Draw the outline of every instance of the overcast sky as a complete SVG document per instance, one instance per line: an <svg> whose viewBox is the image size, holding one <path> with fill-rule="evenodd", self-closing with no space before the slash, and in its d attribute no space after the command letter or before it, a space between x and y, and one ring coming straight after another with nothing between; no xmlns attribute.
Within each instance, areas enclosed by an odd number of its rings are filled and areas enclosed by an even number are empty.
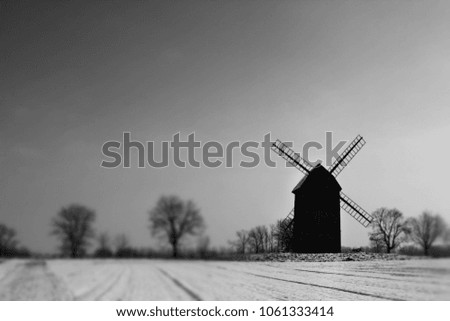
<svg viewBox="0 0 450 321"><path fill-rule="evenodd" d="M360 133L368 143L338 178L344 192L370 213L381 206L396 207L407 216L418 216L425 208L440 213L450 222L449 180L450 94L450 2L443 1L88 1L84 3L73 1L0 1L0 221L16 229L22 244L36 251L56 252L57 240L51 236L49 222L61 207L73 203L80 203L97 210L97 231L127 234L135 246L158 246L148 232L148 213L161 195L176 194L185 199L193 199L202 210L213 245L226 245L238 230L271 223L286 216L293 206L294 198L290 191L302 177L301 173L279 161L277 169L261 165L254 169L230 168L187 168L105 169L100 167L102 144L109 140L121 140L122 132L128 131L135 140L161 142L180 132L182 138L193 132L200 141L216 140L225 144L232 141L260 140L270 131L273 138L294 142L294 149L299 151L307 141L325 142L325 132L333 131L335 141L350 140ZM342 210L342 245L356 246L368 244L367 231ZM315 156L325 157L323 150Z"/></svg>

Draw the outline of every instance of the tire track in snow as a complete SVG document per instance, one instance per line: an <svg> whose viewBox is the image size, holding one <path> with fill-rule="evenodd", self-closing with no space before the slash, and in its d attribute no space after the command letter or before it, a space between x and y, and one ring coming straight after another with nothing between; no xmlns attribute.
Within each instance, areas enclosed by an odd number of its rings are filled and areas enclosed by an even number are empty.
<svg viewBox="0 0 450 321"><path fill-rule="evenodd" d="M96 300L100 300L102 299L111 292L114 287L121 283L122 282L119 282L125 278L129 279L128 269L126 273L122 270L116 278L99 294L93 299Z"/></svg>
<svg viewBox="0 0 450 321"><path fill-rule="evenodd" d="M2 281L2 285L0 289L0 300L72 300L73 296L62 281L49 270L45 261L39 260L32 260L15 266L13 271L6 276Z"/></svg>
<svg viewBox="0 0 450 321"><path fill-rule="evenodd" d="M77 300L100 300L112 290L120 281L125 275L124 270L122 270L117 273L118 274L108 282L106 283L100 282L87 291L76 297Z"/></svg>
<svg viewBox="0 0 450 321"><path fill-rule="evenodd" d="M367 279L374 279L385 280L395 282L400 282L410 284L413 282L418 283L420 280L417 279L417 275L411 276L406 276L402 274L396 273L379 273L387 276L386 277L373 275L377 271L370 271L370 273L366 272L368 274L357 274L337 272L317 271L296 268L297 271L314 273L332 275L336 275L352 277ZM427 280L427 284L442 284L442 280L438 280L434 281L430 280ZM404 277L410 277L408 279ZM410 278L414 278L413 280Z"/></svg>
<svg viewBox="0 0 450 321"><path fill-rule="evenodd" d="M233 273L233 277L239 281L236 282L240 283L240 294L242 295L243 292L256 292L260 295L263 295L264 297L255 298L253 296L249 298L244 298L241 300L266 300L287 301L291 299L286 295L285 289L281 290L275 290L266 284L255 283L251 283L248 279L244 280L239 280L239 278L235 278L238 274L242 276L248 275L248 273L243 271L231 270L223 265L210 264L209 267L205 267L207 272L211 267L219 271L225 271L225 280L228 280L229 276L229 273ZM222 289L226 283L220 285ZM267 290L270 288L269 292ZM221 298L217 300L222 300Z"/></svg>
<svg viewBox="0 0 450 321"><path fill-rule="evenodd" d="M249 274L259 277L286 282L298 284L315 287L328 289L343 292L348 293L375 298L386 300L397 301L404 301L401 299L395 298L382 296L378 295L361 292L357 291L347 290L345 289L322 285L311 283L303 282L299 281L289 280L263 275L246 272Z"/></svg>
<svg viewBox="0 0 450 321"><path fill-rule="evenodd" d="M321 288L335 290L340 290L340 288L336 288L327 286L324 286L316 284L312 284L304 282L298 281L292 281L284 279L262 275L257 274L243 270L236 270L221 266L217 266L217 268L226 270L231 272L236 273L236 272L244 274L251 275L261 278L265 278L270 279L276 281L284 281L289 283L302 285L309 286L315 286ZM343 288L342 290L345 292L356 295L362 295L358 292L354 292L350 290L346 292ZM283 300L305 300L304 298L296 299L291 298L293 297L288 297ZM333 297L332 298L326 299L324 300L335 300L333 295ZM370 295L370 297L376 297L376 295ZM352 299L349 300L359 300L354 298ZM320 300L318 299L311 299L314 300ZM277 297L276 300L280 300ZM268 265L266 265L270 267L272 266ZM312 300L310 299L305 299L308 300Z"/></svg>
<svg viewBox="0 0 450 321"><path fill-rule="evenodd" d="M16 272L17 268L20 264L15 262L10 264L12 265L7 267L3 266L1 267L5 269L6 270L0 271L0 284L1 286L1 282L8 279L12 274ZM0 264L5 262L3 261ZM7 263L3 264L5 265Z"/></svg>
<svg viewBox="0 0 450 321"><path fill-rule="evenodd" d="M313 273L322 274L332 275L345 276L362 278L366 279L369 278L374 279L378 279L392 281L397 281L395 282L401 281L409 283L411 282L408 280L396 279L378 276L368 275L362 275L347 273L336 272L316 271L304 269L300 269L296 268L295 270L303 272Z"/></svg>
<svg viewBox="0 0 450 321"><path fill-rule="evenodd" d="M173 277L168 273L160 268L158 268L159 271L168 278L177 286L190 296L193 299L197 301L203 301L199 295L198 297L198 295L183 284L177 279Z"/></svg>

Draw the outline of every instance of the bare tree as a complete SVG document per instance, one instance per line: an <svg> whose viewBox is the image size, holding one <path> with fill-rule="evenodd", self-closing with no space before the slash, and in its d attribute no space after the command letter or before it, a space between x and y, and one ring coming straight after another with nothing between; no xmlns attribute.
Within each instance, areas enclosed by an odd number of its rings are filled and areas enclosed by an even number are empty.
<svg viewBox="0 0 450 321"><path fill-rule="evenodd" d="M249 232L245 230L241 230L237 232L236 231L237 240L230 242L234 248L235 248L237 253L244 254L246 253L249 245Z"/></svg>
<svg viewBox="0 0 450 321"><path fill-rule="evenodd" d="M254 253L259 253L261 250L261 245L259 241L259 239L255 230L255 228L253 228L249 230L248 234L250 251Z"/></svg>
<svg viewBox="0 0 450 321"><path fill-rule="evenodd" d="M110 243L110 238L107 232L102 232L98 237L98 247L94 255L96 257L106 258L107 257L111 257L113 254Z"/></svg>
<svg viewBox="0 0 450 321"><path fill-rule="evenodd" d="M114 243L116 251L122 250L128 248L130 245L130 243L128 238L124 233L117 235L114 240Z"/></svg>
<svg viewBox="0 0 450 321"><path fill-rule="evenodd" d="M14 229L10 228L3 224L0 224L0 257L7 256L13 256L15 253L18 242L16 239L16 232Z"/></svg>
<svg viewBox="0 0 450 321"><path fill-rule="evenodd" d="M409 235L413 241L417 244L422 247L425 255L428 255L430 249L433 244L439 237L443 237L446 230L446 226L441 216L433 214L425 210L418 218L412 218L408 220L408 223L410 228Z"/></svg>
<svg viewBox="0 0 450 321"><path fill-rule="evenodd" d="M104 232L100 234L98 238L99 248L105 249L110 248L110 238L107 232Z"/></svg>
<svg viewBox="0 0 450 321"><path fill-rule="evenodd" d="M73 258L81 257L85 254L90 241L95 235L93 226L96 216L94 211L84 206L76 204L73 204L60 210L57 215L52 221L52 234L57 236L61 242L60 248L63 254L68 255Z"/></svg>
<svg viewBox="0 0 450 321"><path fill-rule="evenodd" d="M115 250L115 256L118 257L130 257L134 256L135 252L133 248L131 247L129 239L127 235L122 233L122 234L117 235L114 240Z"/></svg>
<svg viewBox="0 0 450 321"><path fill-rule="evenodd" d="M204 221L199 210L192 201L184 201L176 196L163 196L158 201L155 207L149 212L150 218L150 229L152 234L162 236L168 241L172 248L173 257L177 257L180 244L186 236L199 234L204 229Z"/></svg>
<svg viewBox="0 0 450 321"><path fill-rule="evenodd" d="M406 234L408 230L402 214L399 210L395 209L380 208L372 213L373 218L372 227L372 232L369 232L370 240L380 246L381 244L385 249L388 254L389 253L398 247L405 239Z"/></svg>
<svg viewBox="0 0 450 321"><path fill-rule="evenodd" d="M277 232L277 228L276 224L271 224L269 228L268 241L269 239L269 246L268 251L271 252L277 252L277 237L276 239Z"/></svg>
<svg viewBox="0 0 450 321"><path fill-rule="evenodd" d="M268 230L266 226L260 225L262 226L257 226L251 229L248 234L249 242L249 244L251 248L254 253L262 253L266 251L268 246Z"/></svg>
<svg viewBox="0 0 450 321"><path fill-rule="evenodd" d="M263 245L257 231L256 232L256 228L252 228L251 230L250 228L248 235L249 239L249 243L251 251L251 252L255 253L259 253L262 252Z"/></svg>
<svg viewBox="0 0 450 321"><path fill-rule="evenodd" d="M266 252L268 249L268 238L269 233L267 227L264 225L260 225L262 226L257 226L255 229L257 236L258 237L262 248L261 247L262 252Z"/></svg>
<svg viewBox="0 0 450 321"><path fill-rule="evenodd" d="M210 251L210 240L209 236L203 236L199 238L197 246L197 251L201 259L202 258L207 258Z"/></svg>
<svg viewBox="0 0 450 321"><path fill-rule="evenodd" d="M280 252L287 252L291 250L291 248L293 237L293 228L294 224L290 224L293 222L290 220L285 222L284 220L278 220L276 224L276 228L275 235L277 246L277 250Z"/></svg>
<svg viewBox="0 0 450 321"><path fill-rule="evenodd" d="M385 244L384 239L382 236L382 234L373 234L375 235L370 235L369 239L370 241L370 248L376 253L381 253L386 251L386 247Z"/></svg>

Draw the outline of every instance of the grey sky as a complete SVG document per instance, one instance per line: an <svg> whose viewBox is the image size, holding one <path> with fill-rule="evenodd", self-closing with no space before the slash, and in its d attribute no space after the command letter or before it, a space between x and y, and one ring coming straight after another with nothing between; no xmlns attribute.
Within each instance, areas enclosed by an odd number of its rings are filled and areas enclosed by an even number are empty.
<svg viewBox="0 0 450 321"><path fill-rule="evenodd" d="M261 140L268 131L275 138L294 142L297 151L306 142L314 140L325 143L325 131L333 131L335 140L351 140L360 133L368 143L339 177L344 192L370 212L381 206L396 206L408 216L415 216L425 209L437 211L450 221L450 204L448 200L448 170L450 127L450 4L446 1L168 1L29 2L1 1L0 13L0 221L17 229L22 243L34 250L54 251L57 243L49 234L49 220L63 206L77 201L95 209L98 215L97 230L129 234L134 246L155 246L156 242L149 237L147 212L161 195L170 193L195 200L205 217L213 244L225 245L238 229L272 223L286 215L293 206L292 189L302 176L294 168L268 168L263 166L253 169L178 169L172 166L166 169L100 169L102 143L108 140L120 140L123 131L130 131L134 140L168 140L179 131L184 138L193 131L200 140L232 141ZM342 211L342 237L344 245L366 245L368 232Z"/></svg>

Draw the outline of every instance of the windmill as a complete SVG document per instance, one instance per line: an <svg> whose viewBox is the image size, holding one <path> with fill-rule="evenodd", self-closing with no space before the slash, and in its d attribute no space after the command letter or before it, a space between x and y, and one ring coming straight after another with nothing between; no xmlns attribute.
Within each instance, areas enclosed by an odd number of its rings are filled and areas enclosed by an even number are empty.
<svg viewBox="0 0 450 321"><path fill-rule="evenodd" d="M313 166L281 141L277 140L272 144L271 149L299 170L305 175L292 191L295 195L295 206L281 224L281 228L288 230L293 223L293 237L291 247L294 252L303 253L337 253L341 252L340 208L343 209L362 225L366 227L372 222L372 216L344 194L336 178L365 144L364 140L359 134L327 170L320 164Z"/></svg>

